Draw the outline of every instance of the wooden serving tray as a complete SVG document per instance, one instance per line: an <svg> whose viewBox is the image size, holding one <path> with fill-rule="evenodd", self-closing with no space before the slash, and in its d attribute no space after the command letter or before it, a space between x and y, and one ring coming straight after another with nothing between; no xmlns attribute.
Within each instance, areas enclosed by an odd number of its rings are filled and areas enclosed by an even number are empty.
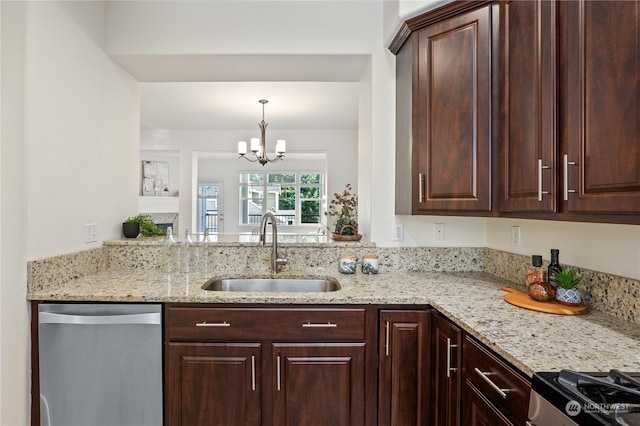
<svg viewBox="0 0 640 426"><path fill-rule="evenodd" d="M513 305L531 310L560 315L579 315L587 313L589 310L587 306L581 303L581 304L573 306L561 304L556 301L544 302L539 302L534 300L525 292L508 287L502 287L502 290L507 292L504 297L505 301Z"/></svg>

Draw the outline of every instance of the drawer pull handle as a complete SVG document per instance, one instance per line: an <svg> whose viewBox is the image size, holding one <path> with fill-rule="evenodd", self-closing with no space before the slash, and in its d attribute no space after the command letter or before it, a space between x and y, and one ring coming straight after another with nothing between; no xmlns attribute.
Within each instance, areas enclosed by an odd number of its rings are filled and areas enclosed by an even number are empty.
<svg viewBox="0 0 640 426"><path fill-rule="evenodd" d="M336 328L338 324L327 322L329 323L312 323L308 322L302 324L302 327L309 328Z"/></svg>
<svg viewBox="0 0 640 426"><path fill-rule="evenodd" d="M453 372L457 371L457 368L452 368L451 365L451 353L452 348L456 348L459 346L451 343L451 338L447 338L447 370L446 374L447 378L451 378L451 372Z"/></svg>
<svg viewBox="0 0 640 426"><path fill-rule="evenodd" d="M495 384L488 376L492 374L493 373L487 372L483 372L476 367L475 372L488 384L497 392L498 392L503 399L507 399L507 393L509 393L511 389L502 389Z"/></svg>
<svg viewBox="0 0 640 426"><path fill-rule="evenodd" d="M229 327L232 325L231 324L225 321L226 322L220 323L208 323L205 321L197 323L196 322L196 327Z"/></svg>
<svg viewBox="0 0 640 426"><path fill-rule="evenodd" d="M418 193L419 191L418 202L423 204L424 200L424 175L421 173L419 173L418 186Z"/></svg>

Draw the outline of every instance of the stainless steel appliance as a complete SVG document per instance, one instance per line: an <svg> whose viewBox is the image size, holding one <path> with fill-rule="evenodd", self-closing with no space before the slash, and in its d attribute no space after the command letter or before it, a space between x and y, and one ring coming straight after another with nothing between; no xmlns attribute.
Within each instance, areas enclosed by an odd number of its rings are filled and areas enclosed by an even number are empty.
<svg viewBox="0 0 640 426"><path fill-rule="evenodd" d="M161 305L157 304L40 304L38 311L39 333L39 361L41 426L107 426L162 426L162 350Z"/></svg>
<svg viewBox="0 0 640 426"><path fill-rule="evenodd" d="M533 376L529 410L529 425L542 426L600 426L605 425L640 426L640 373L624 373L617 370L612 370L608 373L580 373L568 370L563 370L558 373L537 373Z"/></svg>

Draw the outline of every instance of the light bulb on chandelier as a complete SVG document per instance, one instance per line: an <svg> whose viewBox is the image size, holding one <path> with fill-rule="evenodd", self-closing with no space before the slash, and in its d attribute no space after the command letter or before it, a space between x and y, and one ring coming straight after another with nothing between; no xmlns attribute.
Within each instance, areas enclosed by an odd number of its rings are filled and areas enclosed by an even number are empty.
<svg viewBox="0 0 640 426"><path fill-rule="evenodd" d="M268 124L264 119L264 107L268 100L263 99L258 102L262 104L262 120L259 124L261 134L261 138L251 138L249 147L251 154L248 155L247 150L247 141L242 141L238 142L238 153L240 157L252 162L260 162L263 166L268 163L280 160L284 157L286 150L286 140L277 140L275 150L277 155L273 158L269 158L266 149L266 128Z"/></svg>

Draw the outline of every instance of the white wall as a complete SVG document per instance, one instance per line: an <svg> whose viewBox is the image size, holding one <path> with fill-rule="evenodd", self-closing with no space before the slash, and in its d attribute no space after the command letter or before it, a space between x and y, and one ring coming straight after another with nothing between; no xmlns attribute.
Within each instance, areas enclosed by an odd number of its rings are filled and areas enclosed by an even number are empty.
<svg viewBox="0 0 640 426"><path fill-rule="evenodd" d="M281 162L264 166L236 158L237 140L245 140L256 132L256 129L241 130L216 131L210 130L189 131L181 130L142 130L140 146L142 150L163 150L178 151L180 168L180 222L183 229L187 226L196 229L195 187L199 175L206 178L221 177L229 181L234 174L235 178L224 187L231 200L230 191L237 193L237 180L239 171L264 170L288 170L295 157L292 153ZM347 183L351 183L357 191L357 132L353 130L303 130L269 129L267 133L268 143L280 139L287 139L287 148L298 156L307 153L322 153L326 155L327 171L327 193L331 195L342 190ZM225 167L224 176L213 176L216 172L198 171L198 159L214 155L225 156L225 160L233 171ZM239 229L231 224L237 219L237 205L235 212L231 209L230 200L225 207L225 232L232 232Z"/></svg>
<svg viewBox="0 0 640 426"><path fill-rule="evenodd" d="M26 264L27 260L100 246L103 239L119 238L122 219L137 209L137 191L139 152L139 99L137 82L105 56L106 2L2 2L2 105L0 214L2 238L0 264L0 360L1 366L0 425L25 425L29 423L30 390L29 345L29 313L26 298ZM98 223L98 243L84 244L83 228L86 223Z"/></svg>
<svg viewBox="0 0 640 426"><path fill-rule="evenodd" d="M0 72L1 76L0 105L0 281L0 425L28 425L30 368L29 361L29 312L26 297L26 243L25 197L26 187L24 178L25 170L23 142L24 138L24 115L25 65L24 60L25 38L26 4L19 2L0 2L1 20Z"/></svg>
<svg viewBox="0 0 640 426"><path fill-rule="evenodd" d="M121 222L137 210L139 151L139 88L137 82L104 54L106 6L105 2L29 2L27 33L25 117L25 142L27 161L27 246L30 259L79 250L101 245L102 240L117 238L121 235ZM84 244L84 224L97 223L98 242L90 244Z"/></svg>

